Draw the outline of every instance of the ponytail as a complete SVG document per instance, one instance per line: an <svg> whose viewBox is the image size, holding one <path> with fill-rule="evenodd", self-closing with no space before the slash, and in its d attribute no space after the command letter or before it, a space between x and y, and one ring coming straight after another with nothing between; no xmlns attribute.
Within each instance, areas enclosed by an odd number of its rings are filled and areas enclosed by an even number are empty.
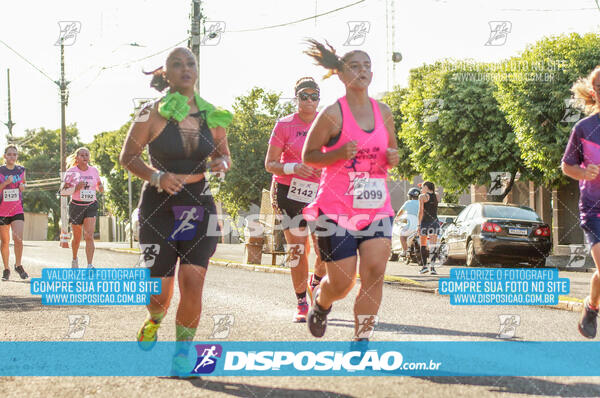
<svg viewBox="0 0 600 398"><path fill-rule="evenodd" d="M303 52L315 60L317 65L319 65L329 70L329 71L324 77L324 79L340 72L344 69L345 62L353 55L357 53L361 53L366 55L370 59L369 55L365 52L361 50L354 50L347 53L340 58L336 53L334 48L326 40L326 43L329 48L327 48L321 43L313 39L308 39L309 49Z"/></svg>
<svg viewBox="0 0 600 398"><path fill-rule="evenodd" d="M161 92L169 86L169 84L164 75L163 66L149 72L142 72L146 75L152 75L152 79L150 83L150 87L154 88L158 91Z"/></svg>
<svg viewBox="0 0 600 398"><path fill-rule="evenodd" d="M597 103L594 97L589 91L596 91L593 83L597 76L600 75L600 65L599 65L585 77L580 78L575 82L571 88L574 98L582 100L584 103L585 108L584 112L588 115L600 112L600 104Z"/></svg>
<svg viewBox="0 0 600 398"><path fill-rule="evenodd" d="M344 62L336 53L334 48L326 41L328 49L321 43L313 39L308 39L309 49L303 52L313 58L316 62L316 64L328 69L329 72L323 77L325 79L341 71L344 66Z"/></svg>

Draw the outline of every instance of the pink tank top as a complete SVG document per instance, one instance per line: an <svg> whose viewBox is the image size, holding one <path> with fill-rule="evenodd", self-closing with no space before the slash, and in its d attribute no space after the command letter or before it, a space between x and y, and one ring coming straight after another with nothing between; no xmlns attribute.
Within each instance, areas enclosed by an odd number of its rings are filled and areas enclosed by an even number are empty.
<svg viewBox="0 0 600 398"><path fill-rule="evenodd" d="M280 163L302 163L302 151L305 140L312 123L306 123L300 119L298 113L294 113L279 120L275 126L269 141L269 144L283 149L280 158ZM298 178L313 182L319 182L319 178L301 178L294 174L288 175L273 175L273 179L277 182L289 186L293 178Z"/></svg>
<svg viewBox="0 0 600 398"><path fill-rule="evenodd" d="M315 220L319 215L319 211L345 229L358 231L367 227L373 222L394 215L387 185L387 173L388 165L386 156L389 140L388 132L382 118L377 101L370 98L374 116L374 130L368 134L360 128L354 118L345 97L338 99L342 112L342 126L341 135L337 143L329 147L323 147L322 151L326 153L337 149L352 140L357 141L357 153L354 159L341 160L326 167L322 170L320 186L315 201L305 208L303 212L307 220Z"/></svg>

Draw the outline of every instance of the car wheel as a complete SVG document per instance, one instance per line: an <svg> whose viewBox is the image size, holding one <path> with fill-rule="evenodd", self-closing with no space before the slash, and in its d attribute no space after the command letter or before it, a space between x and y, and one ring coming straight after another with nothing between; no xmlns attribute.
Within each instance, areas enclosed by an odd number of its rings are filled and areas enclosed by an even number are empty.
<svg viewBox="0 0 600 398"><path fill-rule="evenodd" d="M533 261L529 263L532 267L539 268L544 268L546 265L546 258L543 258L543 259L535 261Z"/></svg>
<svg viewBox="0 0 600 398"><path fill-rule="evenodd" d="M392 252L390 256L389 261L391 261L395 262L399 260L399 257L398 253L396 253Z"/></svg>
<svg viewBox="0 0 600 398"><path fill-rule="evenodd" d="M482 265L480 261L479 256L476 255L474 247L474 244L472 240L471 239L468 243L467 248L466 265L469 267Z"/></svg>

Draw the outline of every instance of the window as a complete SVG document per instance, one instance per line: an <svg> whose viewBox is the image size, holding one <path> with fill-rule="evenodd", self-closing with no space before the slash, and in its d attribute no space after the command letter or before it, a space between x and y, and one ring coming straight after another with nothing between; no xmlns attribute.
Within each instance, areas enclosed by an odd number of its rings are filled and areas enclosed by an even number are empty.
<svg viewBox="0 0 600 398"><path fill-rule="evenodd" d="M484 208L484 217L490 218L513 219L532 221L542 221L538 215L532 209L525 207L516 207L496 205L485 205Z"/></svg>

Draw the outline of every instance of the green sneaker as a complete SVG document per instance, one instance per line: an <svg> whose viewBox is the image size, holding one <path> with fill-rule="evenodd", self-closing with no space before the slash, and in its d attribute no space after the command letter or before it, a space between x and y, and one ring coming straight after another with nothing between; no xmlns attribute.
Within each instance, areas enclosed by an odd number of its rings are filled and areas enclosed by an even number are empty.
<svg viewBox="0 0 600 398"><path fill-rule="evenodd" d="M146 319L142 326L137 334L137 339L138 345L142 350L147 351L151 350L157 342L157 331L160 326L160 324L151 319Z"/></svg>
<svg viewBox="0 0 600 398"><path fill-rule="evenodd" d="M191 373L194 369L194 365L190 363L188 357L184 354L178 354L173 356L172 360L171 369L170 373L172 377L185 378L198 378L199 376Z"/></svg>

